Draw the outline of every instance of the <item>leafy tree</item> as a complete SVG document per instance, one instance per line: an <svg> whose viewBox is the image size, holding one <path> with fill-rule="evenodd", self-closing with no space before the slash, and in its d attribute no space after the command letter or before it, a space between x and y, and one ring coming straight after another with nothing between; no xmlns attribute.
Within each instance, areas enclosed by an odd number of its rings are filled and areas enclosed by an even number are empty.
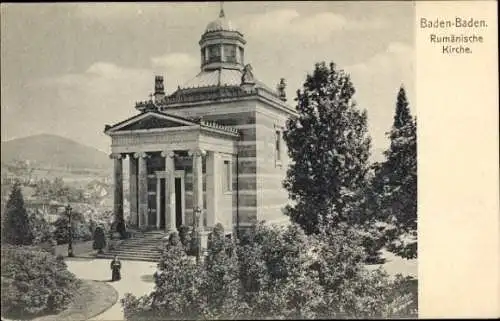
<svg viewBox="0 0 500 321"><path fill-rule="evenodd" d="M322 290L319 284L319 277L316 271L309 269L314 262L308 251L313 245L303 231L296 223L285 228L276 226L271 227L260 224L245 233L238 247L238 254L240 269L240 278L243 288L245 302L249 305L250 317L259 319L266 318L295 318L300 319L316 317L316 312L323 303Z"/></svg>
<svg viewBox="0 0 500 321"><path fill-rule="evenodd" d="M126 320L190 320L197 319L201 316L205 305L200 295L200 289L202 285L204 273L202 266L197 264L186 254L182 245L179 241L167 243L167 247L163 254L160 264L161 271L157 275L155 279L155 288L150 294L138 298L130 294L125 295L121 302L124 307L124 312Z"/></svg>
<svg viewBox="0 0 500 321"><path fill-rule="evenodd" d="M47 242L51 240L53 232L54 226L49 223L45 218L43 214L39 212L35 209L28 212L29 221L30 229L32 233L33 237L33 244L39 244Z"/></svg>
<svg viewBox="0 0 500 321"><path fill-rule="evenodd" d="M11 193L6 205L5 216L3 223L3 231L2 233L3 239L6 243L14 245L29 245L33 243L33 235L30 227L30 223L28 215L24 205L24 201L20 185L19 183L14 183Z"/></svg>
<svg viewBox="0 0 500 321"><path fill-rule="evenodd" d="M360 203L361 190L365 184L365 178L368 168L369 149L371 142L367 129L367 113L357 108L353 98L355 90L349 76L343 71L338 69L332 62L328 68L324 63L317 63L312 75L308 75L302 90L297 92L297 117L290 118L287 122L284 137L292 163L288 170L284 186L288 191L291 198L296 204L287 208L287 213L293 221L301 225L307 233L317 233L319 217L326 215L331 209L335 209L336 221L346 221L356 216L359 207L353 205Z"/></svg>
<svg viewBox="0 0 500 321"><path fill-rule="evenodd" d="M61 177L57 177L52 181L48 179L44 178L36 182L34 196L46 203L49 203L50 201L54 201L62 203L73 202L81 202L85 199L84 194L84 190L67 185Z"/></svg>
<svg viewBox="0 0 500 321"><path fill-rule="evenodd" d="M98 253L103 253L103 250L106 246L106 240L105 233L102 227L98 226L95 229L94 233L94 237L93 248L94 249L98 250Z"/></svg>
<svg viewBox="0 0 500 321"><path fill-rule="evenodd" d="M375 176L372 183L371 203L380 218L391 224L392 228L387 229L385 236L387 240L389 250L405 258L417 258L417 243L416 239L417 227L417 155L416 120L411 115L405 90L402 86L398 93L393 125L388 135L390 139L390 146L384 153L386 160L379 164L375 164Z"/></svg>
<svg viewBox="0 0 500 321"><path fill-rule="evenodd" d="M72 234L73 240L82 240L87 241L92 239L92 234L89 228L89 226L84 217L81 213L74 211L72 214ZM67 216L63 214L54 222L55 229L54 232L54 236L58 244L65 244L69 242L68 234L69 230L68 228L69 220Z"/></svg>
<svg viewBox="0 0 500 321"><path fill-rule="evenodd" d="M201 294L206 304L203 313L206 319L212 319L216 318L229 319L241 317L240 314L246 313L246 306L240 297L240 286L238 268L238 262L233 251L233 245L230 241L226 239L223 226L217 223L209 237L207 257L205 259L205 276L201 288Z"/></svg>

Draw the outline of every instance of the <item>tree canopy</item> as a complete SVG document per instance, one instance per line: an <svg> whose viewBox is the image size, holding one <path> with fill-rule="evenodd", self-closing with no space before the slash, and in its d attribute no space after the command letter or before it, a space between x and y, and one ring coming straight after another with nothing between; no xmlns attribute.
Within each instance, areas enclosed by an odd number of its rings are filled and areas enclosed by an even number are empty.
<svg viewBox="0 0 500 321"><path fill-rule="evenodd" d="M291 198L297 204L288 207L286 211L292 220L300 224L307 233L316 233L319 219L329 213L335 213L337 221L347 221L355 218L360 208L361 191L366 182L366 174L369 167L369 161L371 140L367 128L367 111L358 109L354 100L355 89L348 75L333 63L328 66L323 62L316 64L313 73L307 76L302 90L297 92L297 117L290 118L287 122L284 137L292 163L288 170L284 186L288 191Z"/></svg>

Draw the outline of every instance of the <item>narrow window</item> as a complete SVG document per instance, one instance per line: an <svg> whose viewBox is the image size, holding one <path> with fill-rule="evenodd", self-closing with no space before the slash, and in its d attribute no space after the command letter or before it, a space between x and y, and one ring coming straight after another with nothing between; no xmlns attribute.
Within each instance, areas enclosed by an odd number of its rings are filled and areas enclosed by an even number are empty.
<svg viewBox="0 0 500 321"><path fill-rule="evenodd" d="M275 133L275 145L276 161L279 162L281 161L281 133L278 129Z"/></svg>
<svg viewBox="0 0 500 321"><path fill-rule="evenodd" d="M211 45L209 46L208 47L208 62L220 62L221 60L221 56L220 45Z"/></svg>
<svg viewBox="0 0 500 321"><path fill-rule="evenodd" d="M231 191L232 187L231 170L231 164L229 160L225 160L224 163L224 191L227 192Z"/></svg>
<svg viewBox="0 0 500 321"><path fill-rule="evenodd" d="M224 47L225 61L235 63L236 61L236 46L232 45L225 45Z"/></svg>
<svg viewBox="0 0 500 321"><path fill-rule="evenodd" d="M241 47L239 47L239 63L244 64L244 49Z"/></svg>

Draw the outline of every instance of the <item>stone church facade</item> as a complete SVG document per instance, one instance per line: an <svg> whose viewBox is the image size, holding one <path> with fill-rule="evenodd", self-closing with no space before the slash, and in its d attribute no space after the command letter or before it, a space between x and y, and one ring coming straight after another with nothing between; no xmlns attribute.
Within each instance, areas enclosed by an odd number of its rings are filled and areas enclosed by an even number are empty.
<svg viewBox="0 0 500 321"><path fill-rule="evenodd" d="M220 222L229 233L263 220L272 223L286 222L287 218L281 211L288 201L288 195L282 184L289 162L282 134L287 119L296 113L286 102L283 78L274 90L265 85L254 76L251 65L245 63L244 56L246 42L242 33L235 29L222 10L217 20L209 23L199 42L201 58L201 70L194 78L170 94L165 94L163 76L155 76L154 95L147 101L136 103L137 115L110 126L106 125L105 132L111 139L111 157L114 162L114 212L119 218L123 213L123 159L128 158L129 169L130 217L129 225L137 227L171 231L183 224L191 226L196 218L195 213L200 213L197 223L207 231Z"/></svg>

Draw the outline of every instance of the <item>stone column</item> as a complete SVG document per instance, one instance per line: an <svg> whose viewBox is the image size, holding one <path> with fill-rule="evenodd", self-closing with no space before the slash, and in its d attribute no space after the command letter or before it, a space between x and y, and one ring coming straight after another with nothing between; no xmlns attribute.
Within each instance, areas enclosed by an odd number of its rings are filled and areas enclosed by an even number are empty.
<svg viewBox="0 0 500 321"><path fill-rule="evenodd" d="M165 232L170 233L176 231L176 221L175 186L175 155L174 151L165 151L161 154L165 159L165 170L167 174L165 181Z"/></svg>
<svg viewBox="0 0 500 321"><path fill-rule="evenodd" d="M206 199L207 207L206 211L207 219L207 225L208 229L212 229L215 224L215 220L217 213L217 207L219 200L219 196L221 192L220 179L220 162L219 153L211 151L207 153L206 166Z"/></svg>
<svg viewBox="0 0 500 321"><path fill-rule="evenodd" d="M121 154L117 153L110 154L110 158L114 160L114 217L116 222L119 222L123 220L123 171L122 160L123 158Z"/></svg>
<svg viewBox="0 0 500 321"><path fill-rule="evenodd" d="M138 209L139 227L143 227L147 226L148 222L147 223L148 215L148 200L147 169L147 154L144 152L134 154L134 156L138 159Z"/></svg>
<svg viewBox="0 0 500 321"><path fill-rule="evenodd" d="M193 213L198 206L202 210L202 214L201 214L198 222L199 226L204 228L203 221L204 210L203 205L203 180L202 163L203 157L206 153L202 150L198 149L189 152L189 154L192 158L193 164L192 178L193 182Z"/></svg>
<svg viewBox="0 0 500 321"><path fill-rule="evenodd" d="M138 226L138 215L137 182L137 160L132 153L129 157L129 177L130 211L130 218L132 226Z"/></svg>
<svg viewBox="0 0 500 321"><path fill-rule="evenodd" d="M156 187L156 228L159 229L160 227L160 222L161 202L161 177L157 176L156 178L157 182Z"/></svg>

